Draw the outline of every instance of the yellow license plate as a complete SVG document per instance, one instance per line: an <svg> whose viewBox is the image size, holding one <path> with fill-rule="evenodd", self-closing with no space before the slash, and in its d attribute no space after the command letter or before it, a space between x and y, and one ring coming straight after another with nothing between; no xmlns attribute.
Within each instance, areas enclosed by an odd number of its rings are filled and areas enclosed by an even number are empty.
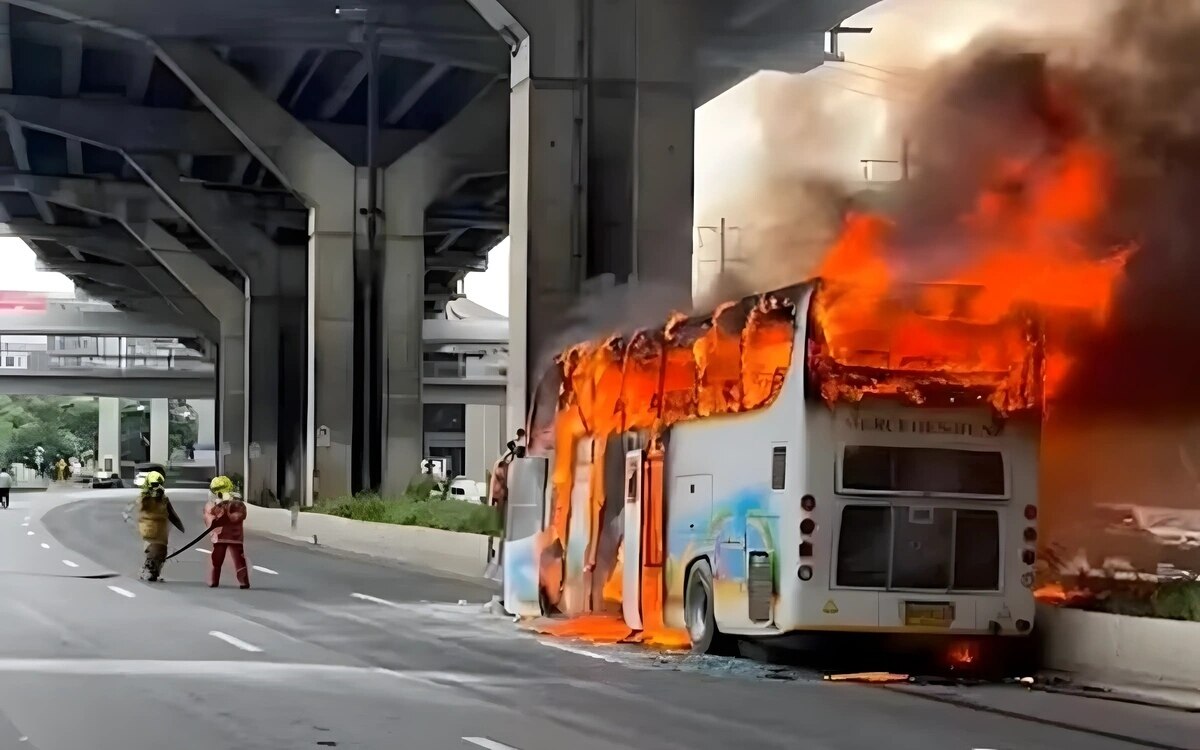
<svg viewBox="0 0 1200 750"><path fill-rule="evenodd" d="M952 625L955 617L955 609L953 604L945 603L905 602L905 626L948 628Z"/></svg>

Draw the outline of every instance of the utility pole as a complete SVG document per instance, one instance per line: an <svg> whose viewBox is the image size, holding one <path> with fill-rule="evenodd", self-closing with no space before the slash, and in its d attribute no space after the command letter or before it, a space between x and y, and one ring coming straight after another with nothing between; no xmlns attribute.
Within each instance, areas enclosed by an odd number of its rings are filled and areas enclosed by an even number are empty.
<svg viewBox="0 0 1200 750"><path fill-rule="evenodd" d="M844 57L840 51L839 42L839 38L840 34L868 34L874 31L872 27L844 27L840 24L829 30L830 44L829 54L836 60L844 61Z"/></svg>

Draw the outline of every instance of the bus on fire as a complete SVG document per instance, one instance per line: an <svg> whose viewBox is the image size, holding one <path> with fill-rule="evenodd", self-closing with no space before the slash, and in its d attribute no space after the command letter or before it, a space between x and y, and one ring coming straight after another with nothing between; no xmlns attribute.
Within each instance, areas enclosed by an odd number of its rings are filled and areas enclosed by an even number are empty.
<svg viewBox="0 0 1200 750"><path fill-rule="evenodd" d="M676 317L666 326L579 345L563 353L535 393L527 427L528 447L508 469L508 514L504 560L505 607L521 616L608 614L652 638L659 632L684 633L695 651L718 651L730 637L773 636L800 630L1022 637L1032 631L1041 391L1044 367L1040 335L1033 315L972 318L974 287L916 286L868 300L874 315L863 315L864 300L819 280L725 305L710 316Z"/></svg>

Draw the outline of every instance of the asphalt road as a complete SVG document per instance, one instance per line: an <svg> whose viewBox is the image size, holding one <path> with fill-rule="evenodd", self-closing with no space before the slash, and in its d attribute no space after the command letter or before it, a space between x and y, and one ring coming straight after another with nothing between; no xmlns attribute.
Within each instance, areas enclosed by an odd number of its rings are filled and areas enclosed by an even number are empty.
<svg viewBox="0 0 1200 750"><path fill-rule="evenodd" d="M241 750L307 747L526 750L730 750L734 748L829 750L1126 750L1139 747L1200 748L1200 718L1176 712L1080 699L1055 704L1056 719L1029 719L1030 706L981 711L881 687L824 682L803 673L781 681L771 668L741 660L701 659L535 638L480 606L494 593L488 585L252 537L247 546L254 588L238 591L229 570L219 590L202 585L208 543L168 564L162 584L139 583L140 543L119 512L131 493L84 492L70 498L18 495L0 522L0 748L50 750L157 750L168 747ZM173 540L173 545L202 530L198 502L186 502L176 495L190 533ZM1104 715L1108 723L1091 734L1055 724L1087 724L1087 715ZM1003 695L1036 701L1063 698L1010 691Z"/></svg>

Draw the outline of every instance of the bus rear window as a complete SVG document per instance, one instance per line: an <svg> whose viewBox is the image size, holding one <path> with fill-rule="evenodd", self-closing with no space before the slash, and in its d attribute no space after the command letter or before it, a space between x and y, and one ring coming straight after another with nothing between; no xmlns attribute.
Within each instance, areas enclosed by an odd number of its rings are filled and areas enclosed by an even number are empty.
<svg viewBox="0 0 1200 750"><path fill-rule="evenodd" d="M919 447L872 446L845 446L841 469L841 488L846 491L891 492L915 492L932 494L1002 496L1006 495L1004 462L1001 452Z"/></svg>

